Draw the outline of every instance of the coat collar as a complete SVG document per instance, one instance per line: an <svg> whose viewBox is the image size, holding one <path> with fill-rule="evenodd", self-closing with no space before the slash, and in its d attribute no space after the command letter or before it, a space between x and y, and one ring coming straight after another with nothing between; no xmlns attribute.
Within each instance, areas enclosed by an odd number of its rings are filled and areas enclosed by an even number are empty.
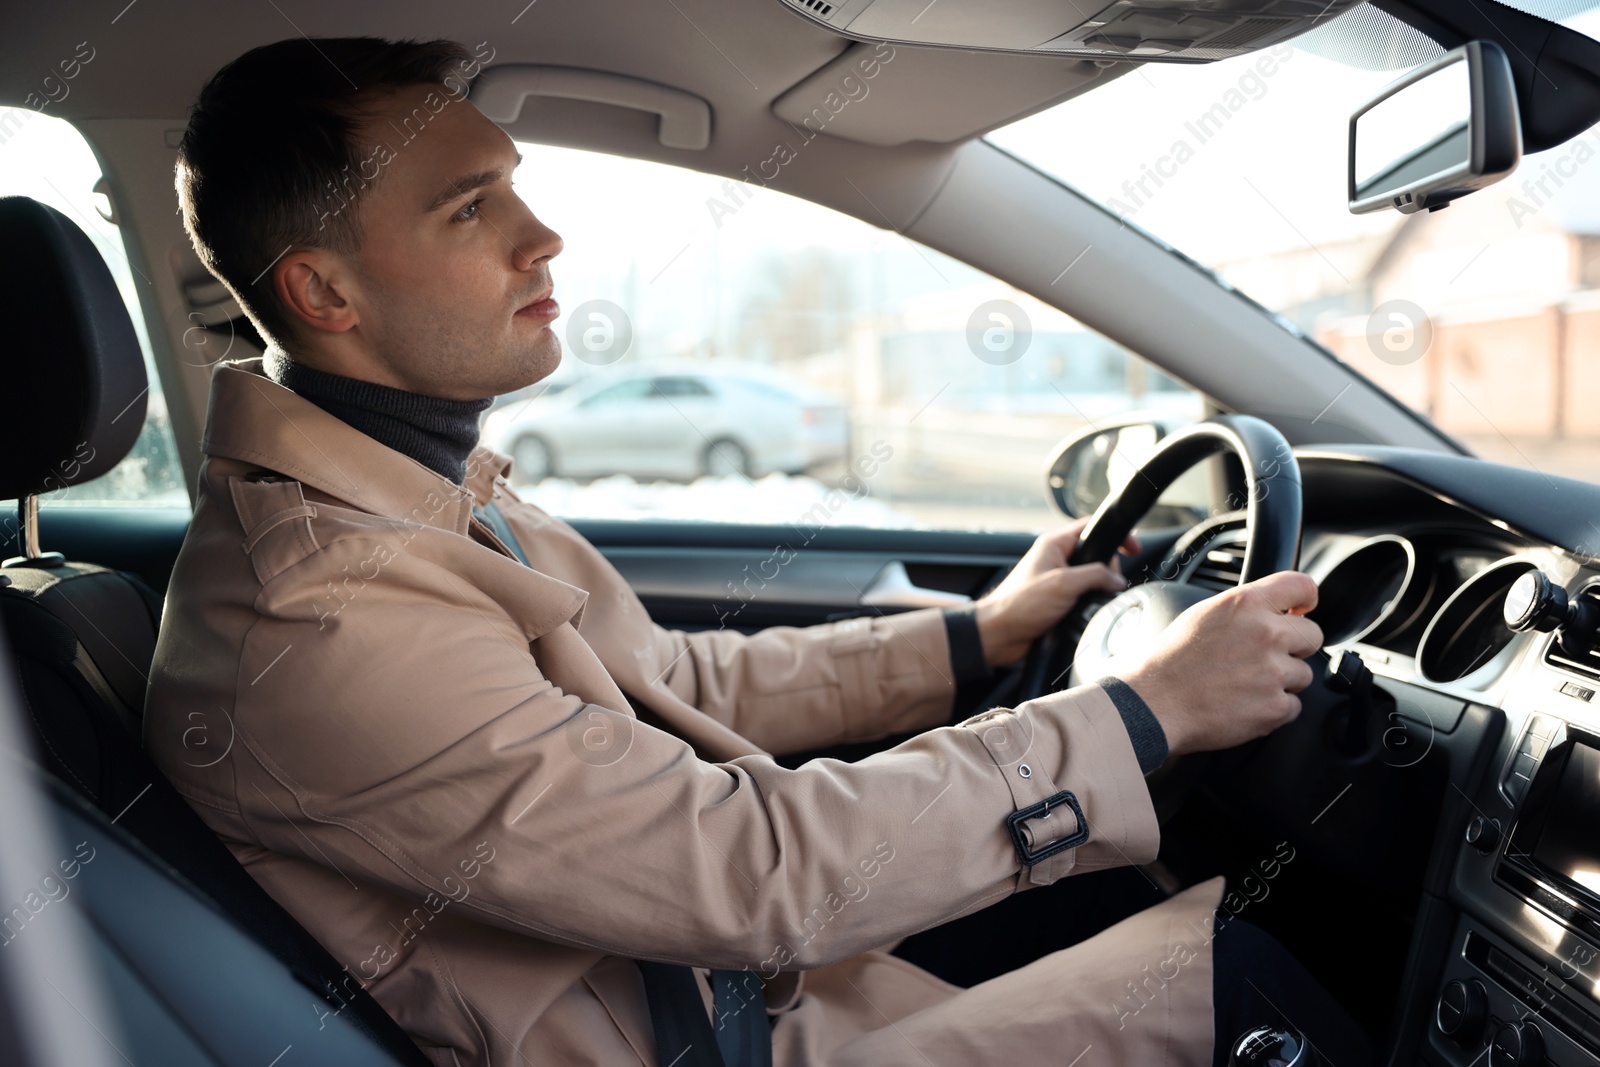
<svg viewBox="0 0 1600 1067"><path fill-rule="evenodd" d="M270 469L370 513L417 520L431 526L466 534L473 505L490 501L496 480L509 468L509 458L480 445L469 458L466 486L459 486L407 456L388 448L265 376L260 358L218 365L213 374L209 412L201 449L209 456L223 457Z"/></svg>

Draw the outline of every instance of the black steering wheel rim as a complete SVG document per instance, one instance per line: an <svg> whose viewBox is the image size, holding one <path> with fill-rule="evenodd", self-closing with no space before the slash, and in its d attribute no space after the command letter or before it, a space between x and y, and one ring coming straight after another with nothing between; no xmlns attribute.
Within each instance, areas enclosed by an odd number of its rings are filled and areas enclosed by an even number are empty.
<svg viewBox="0 0 1600 1067"><path fill-rule="evenodd" d="M1070 563L1108 563L1131 531L1176 479L1201 461L1220 452L1233 452L1244 469L1247 548L1240 579L1240 585L1279 571L1296 567L1301 536L1302 506L1299 469L1288 442L1276 428L1260 418L1246 415L1221 415L1187 426L1163 439L1154 452L1122 488L1106 497L1087 524Z"/></svg>
<svg viewBox="0 0 1600 1067"><path fill-rule="evenodd" d="M1246 415L1219 415L1186 427L1163 439L1154 452L1122 487L1108 496L1090 518L1069 563L1109 563L1136 524L1179 477L1205 458L1228 451L1237 456L1245 476L1244 501L1229 500L1227 510L1245 509L1246 550L1239 585L1298 565L1303 506L1299 468L1288 442L1275 427L1261 419ZM1019 703L1051 692L1067 670L1055 670L1066 652L1075 651L1091 614L1116 597L1085 597L1058 625L1035 641L1023 662L1019 682Z"/></svg>

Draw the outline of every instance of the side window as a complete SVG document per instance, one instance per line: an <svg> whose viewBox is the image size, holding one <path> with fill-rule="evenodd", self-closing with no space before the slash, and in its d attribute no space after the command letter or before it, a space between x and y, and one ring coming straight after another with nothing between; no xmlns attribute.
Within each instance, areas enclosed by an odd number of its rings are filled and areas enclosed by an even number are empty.
<svg viewBox="0 0 1600 1067"><path fill-rule="evenodd" d="M655 379L653 395L669 398L688 398L705 397L711 395L710 390L699 379L688 377L663 377Z"/></svg>
<svg viewBox="0 0 1600 1067"><path fill-rule="evenodd" d="M524 143L516 188L534 212L565 239L551 270L563 317L555 323L565 354L546 391L490 413L484 442L512 456L525 495L567 518L642 515L772 523L788 522L1038 530L1060 522L1045 493L1043 462L1061 439L1093 425L1143 414L1185 420L1203 416L1202 397L1074 319L1001 281L887 230L769 189L650 162ZM629 405L628 418L588 424L587 415L653 374L655 403ZM554 391L568 383L588 397L576 406Z"/></svg>
<svg viewBox="0 0 1600 1067"><path fill-rule="evenodd" d="M112 470L95 480L40 495L41 507L114 504L119 505L188 506L188 498L164 398L152 361L150 345L138 299L138 291L149 284L129 262L118 227L106 219L110 202L95 189L101 180L100 167L86 141L69 123L30 108L0 108L0 196L23 195L53 207L86 232L104 258L128 308L144 356L149 384L145 425L132 451ZM4 502L5 515L0 518L0 541L15 535L15 504Z"/></svg>
<svg viewBox="0 0 1600 1067"><path fill-rule="evenodd" d="M640 378L602 389L581 402L583 407L594 408L621 404L646 398L651 394L651 380L647 378Z"/></svg>

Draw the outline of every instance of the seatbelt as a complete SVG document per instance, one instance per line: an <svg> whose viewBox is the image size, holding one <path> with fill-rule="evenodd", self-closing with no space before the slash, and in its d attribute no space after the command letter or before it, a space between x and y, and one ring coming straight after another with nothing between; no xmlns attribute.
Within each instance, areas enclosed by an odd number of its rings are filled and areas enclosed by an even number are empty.
<svg viewBox="0 0 1600 1067"><path fill-rule="evenodd" d="M525 566L532 566L505 517L496 504L492 502L474 509L479 518L515 556Z"/></svg>
<svg viewBox="0 0 1600 1067"><path fill-rule="evenodd" d="M758 981L752 998L741 994L740 985L748 990L755 973L748 971L712 970L710 974L714 1011L718 1024L714 1031L706 1012L695 972L687 966L642 961L636 963L643 978L655 1037L658 1062L663 1067L772 1067L772 1046L770 1025Z"/></svg>
<svg viewBox="0 0 1600 1067"><path fill-rule="evenodd" d="M771 1025L760 981L753 971L711 970L710 975L714 1013L717 1022L716 1039L727 1067L772 1067L772 1046Z"/></svg>
<svg viewBox="0 0 1600 1067"><path fill-rule="evenodd" d="M711 970L710 977L714 1013L719 1024L714 1031L707 1015L694 970L687 966L641 961L636 962L643 978L660 1067L772 1067L771 1030L758 980L751 990L753 971ZM479 518L525 566L530 563L508 521L494 502L474 509Z"/></svg>
<svg viewBox="0 0 1600 1067"><path fill-rule="evenodd" d="M705 1010L694 971L686 966L639 961L637 965L643 979L655 1040L659 1067L727 1067Z"/></svg>

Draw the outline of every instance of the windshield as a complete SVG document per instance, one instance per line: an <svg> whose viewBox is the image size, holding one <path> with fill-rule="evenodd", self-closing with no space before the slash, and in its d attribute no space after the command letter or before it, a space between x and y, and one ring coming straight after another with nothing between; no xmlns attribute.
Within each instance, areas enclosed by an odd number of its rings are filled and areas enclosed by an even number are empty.
<svg viewBox="0 0 1600 1067"><path fill-rule="evenodd" d="M1091 92L990 134L990 140L1072 186L1219 274L1224 280L1285 318L1477 453L1493 460L1594 480L1600 479L1600 411L1586 400L1600 380L1600 153L1600 126L1550 151L1526 156L1513 175L1436 213L1350 215L1345 182L1350 114L1409 68L1442 54L1443 48L1376 9L1363 6L1290 43L1208 66L1146 64ZM1600 34L1600 0L1518 0L1512 5L1594 35Z"/></svg>

